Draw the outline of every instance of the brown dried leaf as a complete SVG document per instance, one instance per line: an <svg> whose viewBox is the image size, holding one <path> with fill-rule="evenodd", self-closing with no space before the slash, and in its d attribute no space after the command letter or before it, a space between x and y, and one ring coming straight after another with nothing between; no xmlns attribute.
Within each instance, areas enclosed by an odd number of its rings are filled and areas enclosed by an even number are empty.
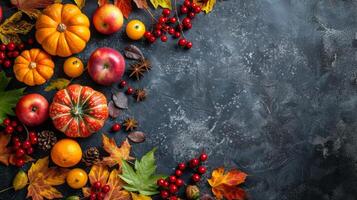
<svg viewBox="0 0 357 200"><path fill-rule="evenodd" d="M122 92L118 92L114 94L113 94L112 98L115 105L117 107L121 109L128 109L128 99L126 95Z"/></svg>
<svg viewBox="0 0 357 200"><path fill-rule="evenodd" d="M125 48L124 53L126 57L127 58L135 60L143 60L144 58L144 56L142 52L137 46L133 45L130 45Z"/></svg>
<svg viewBox="0 0 357 200"><path fill-rule="evenodd" d="M146 0L133 0L136 5L139 9L145 9L149 8Z"/></svg>
<svg viewBox="0 0 357 200"><path fill-rule="evenodd" d="M110 117L115 118L117 118L120 114L121 113L120 109L116 107L113 101L111 100L110 102L109 100L108 107Z"/></svg>
<svg viewBox="0 0 357 200"><path fill-rule="evenodd" d="M129 133L127 137L131 140L130 141L134 142L135 143L141 143L145 141L146 137L145 133L144 133L140 131L135 131L130 133Z"/></svg>
<svg viewBox="0 0 357 200"><path fill-rule="evenodd" d="M103 133L102 138L103 144L103 148L106 152L110 154L110 156L106 157L104 157L102 163L110 167L113 167L114 165L119 164L119 166L121 166L122 160L133 160L134 158L130 156L131 146L128 141L128 140L123 141L119 148L118 146L117 146L115 141L113 138L109 138L105 135Z"/></svg>

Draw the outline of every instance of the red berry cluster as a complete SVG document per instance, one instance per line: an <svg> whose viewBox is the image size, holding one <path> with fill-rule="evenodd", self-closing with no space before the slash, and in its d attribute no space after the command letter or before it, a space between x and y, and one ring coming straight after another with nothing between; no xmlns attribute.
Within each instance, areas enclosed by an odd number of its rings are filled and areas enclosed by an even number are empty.
<svg viewBox="0 0 357 200"><path fill-rule="evenodd" d="M13 148L15 152L15 160L16 166L21 167L25 164L25 157L26 155L30 155L34 153L34 149L32 145L33 145L37 144L38 140L37 135L35 132L29 132L28 137L29 138L24 141L22 143L18 137L14 137L12 138L12 142Z"/></svg>
<svg viewBox="0 0 357 200"><path fill-rule="evenodd" d="M131 95L134 94L134 90L135 92L134 87L133 89L130 85L129 87L127 83L125 80L121 80L119 84L120 87L123 88L127 87L126 92L127 95Z"/></svg>
<svg viewBox="0 0 357 200"><path fill-rule="evenodd" d="M183 4L180 7L180 16L185 16L180 23L179 16L173 15L169 9L163 9L162 14L158 19L156 24L154 25L155 29L152 31L146 31L144 36L150 43L154 43L158 37L162 42L166 42L168 40L167 33L175 38L180 38L178 42L178 46L188 49L192 48L192 43L183 37L183 30L188 30L192 28L192 24L191 20L195 18L195 16L201 12L201 8L197 5L189 0L185 0Z"/></svg>
<svg viewBox="0 0 357 200"><path fill-rule="evenodd" d="M110 190L111 189L109 185L104 185L100 182L98 181L94 183L91 188L91 193L89 197L90 200L103 200L105 196Z"/></svg>
<svg viewBox="0 0 357 200"><path fill-rule="evenodd" d="M184 181L180 178L183 174L184 172L187 168L186 163L179 163L176 170L175 171L174 175L169 176L166 180L164 179L158 179L157 184L160 188L160 195L162 199L177 200L178 198L176 195L180 187L184 186L185 185ZM199 158L195 158L191 159L188 163L189 168L196 171L195 172L191 177L192 181L196 183L200 181L201 177L200 175L206 173L206 167L201 165L203 161L204 162L208 159L208 155L206 153L202 153Z"/></svg>
<svg viewBox="0 0 357 200"><path fill-rule="evenodd" d="M20 133L24 131L24 129L22 125L17 122L19 121L13 120L12 121L8 118L6 118L5 120L4 118L3 125L5 128L4 132L8 134L10 134L14 133L15 130Z"/></svg>
<svg viewBox="0 0 357 200"><path fill-rule="evenodd" d="M25 48L25 43L15 44L14 42L10 42L6 45L4 44L0 44L0 65L4 67L5 68L9 68L12 66L13 62L13 61ZM34 44L34 40L31 38L27 40L27 44L29 45L33 45Z"/></svg>

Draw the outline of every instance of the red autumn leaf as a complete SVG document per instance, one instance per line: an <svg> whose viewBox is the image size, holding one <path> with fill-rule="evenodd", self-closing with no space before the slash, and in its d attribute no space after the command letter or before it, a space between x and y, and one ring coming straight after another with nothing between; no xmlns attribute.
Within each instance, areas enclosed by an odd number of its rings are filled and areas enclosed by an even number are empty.
<svg viewBox="0 0 357 200"><path fill-rule="evenodd" d="M115 5L120 9L123 14L125 18L128 18L132 11L132 0L114 0L114 5Z"/></svg>
<svg viewBox="0 0 357 200"><path fill-rule="evenodd" d="M147 1L145 0L133 0L136 5L139 9L147 9L148 7Z"/></svg>

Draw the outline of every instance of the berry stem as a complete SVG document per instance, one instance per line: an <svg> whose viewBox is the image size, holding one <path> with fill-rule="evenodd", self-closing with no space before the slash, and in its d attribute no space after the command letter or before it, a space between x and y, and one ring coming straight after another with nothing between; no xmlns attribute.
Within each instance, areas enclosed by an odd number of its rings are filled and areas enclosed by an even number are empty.
<svg viewBox="0 0 357 200"><path fill-rule="evenodd" d="M151 11L147 8L144 10L148 12L146 13L149 13L150 17L151 17L152 21L158 22Z"/></svg>
<svg viewBox="0 0 357 200"><path fill-rule="evenodd" d="M7 191L14 188L13 187L12 185L11 187L10 187L0 190L0 193L2 193Z"/></svg>
<svg viewBox="0 0 357 200"><path fill-rule="evenodd" d="M28 129L26 125L22 123L23 126L26 132L26 136L27 134L26 138L28 141L29 137L29 133Z"/></svg>
<svg viewBox="0 0 357 200"><path fill-rule="evenodd" d="M181 22L182 21L180 21L177 9L177 0L174 0L174 7L177 20L177 22L180 26ZM180 28L180 31L183 38L185 38L183 30Z"/></svg>

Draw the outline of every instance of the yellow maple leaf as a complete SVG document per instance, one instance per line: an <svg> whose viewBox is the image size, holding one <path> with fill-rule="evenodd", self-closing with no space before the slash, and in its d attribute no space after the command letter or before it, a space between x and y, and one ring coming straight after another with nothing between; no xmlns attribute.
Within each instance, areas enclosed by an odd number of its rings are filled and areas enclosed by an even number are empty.
<svg viewBox="0 0 357 200"><path fill-rule="evenodd" d="M102 137L103 147L106 152L110 154L110 156L106 157L104 157L102 163L110 167L112 167L117 164L120 166L123 159L126 160L133 160L134 158L130 156L131 146L127 139L121 143L120 147L117 146L115 141L113 138L109 138L105 135L103 133Z"/></svg>
<svg viewBox="0 0 357 200"><path fill-rule="evenodd" d="M212 192L216 197L218 199L223 199L223 197L227 199L228 200L244 200L246 195L244 190L238 187L236 187L240 184L244 183L247 176L247 174L236 169L231 170L225 173L225 171L223 167L215 169L212 173L212 177L208 180L209 185L212 187Z"/></svg>
<svg viewBox="0 0 357 200"><path fill-rule="evenodd" d="M123 189L122 187L124 183L123 182L119 177L119 172L116 168L110 172L109 171L107 166L101 165L93 165L90 171L89 176L90 184L93 184L98 181L102 183L102 184L106 184L110 186L110 191L105 195L104 200L131 200L131 198L129 192ZM88 197L90 194L91 189L88 187L84 187L86 188L82 188L82 190L84 197Z"/></svg>
<svg viewBox="0 0 357 200"><path fill-rule="evenodd" d="M167 8L172 9L172 7L171 0L150 0L151 4L155 7L153 8L157 9L159 5L160 6L163 8Z"/></svg>
<svg viewBox="0 0 357 200"><path fill-rule="evenodd" d="M149 196L144 195L140 194L137 194L133 192L130 192L132 199L133 200L151 200L153 199Z"/></svg>
<svg viewBox="0 0 357 200"><path fill-rule="evenodd" d="M29 185L28 188L27 198L31 198L34 200L43 200L44 198L48 199L63 198L62 194L55 188L51 186L54 186L64 184L68 171L69 170L56 167L49 168L48 166L49 160L48 156L41 159L37 160L37 162L32 164L28 172Z"/></svg>
<svg viewBox="0 0 357 200"><path fill-rule="evenodd" d="M205 13L208 13L212 11L214 6L215 6L216 2L216 0L193 0L193 2L200 6L203 11L205 11Z"/></svg>

